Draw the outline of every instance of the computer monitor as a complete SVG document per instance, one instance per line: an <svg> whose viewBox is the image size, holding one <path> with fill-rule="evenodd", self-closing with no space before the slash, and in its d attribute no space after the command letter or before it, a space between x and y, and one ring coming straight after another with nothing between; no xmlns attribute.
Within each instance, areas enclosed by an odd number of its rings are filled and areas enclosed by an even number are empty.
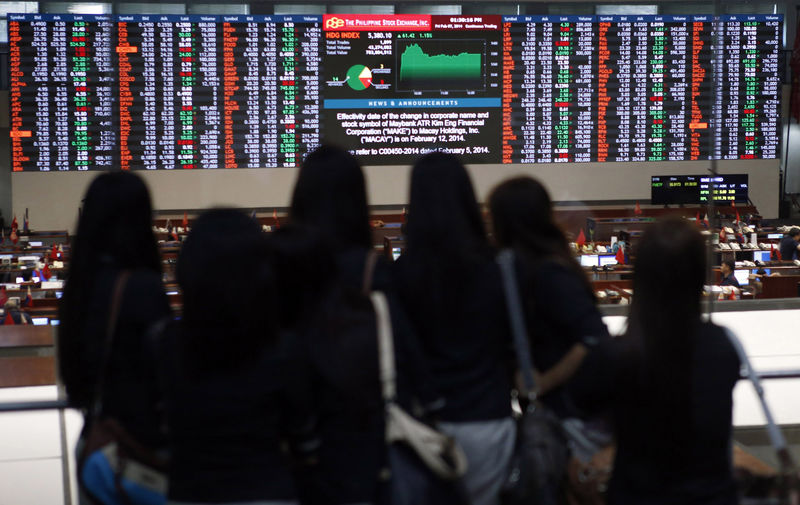
<svg viewBox="0 0 800 505"><path fill-rule="evenodd" d="M49 324L52 326L57 326L60 324L60 320L58 319L50 319Z"/></svg>
<svg viewBox="0 0 800 505"><path fill-rule="evenodd" d="M767 235L767 239L779 239L783 238L783 234L781 233L771 233Z"/></svg>
<svg viewBox="0 0 800 505"><path fill-rule="evenodd" d="M599 266L615 265L619 263L618 262L615 255L602 255L600 256L599 257Z"/></svg>
<svg viewBox="0 0 800 505"><path fill-rule="evenodd" d="M398 247L393 247L392 250L392 256L393 260L396 260L401 256L402 252L402 248Z"/></svg>
<svg viewBox="0 0 800 505"><path fill-rule="evenodd" d="M749 280L750 270L734 270L734 276L737 280L741 286L748 285L750 281Z"/></svg>
<svg viewBox="0 0 800 505"><path fill-rule="evenodd" d="M580 262L581 266L586 267L591 267L599 265L599 256L595 254L584 254L580 256Z"/></svg>
<svg viewBox="0 0 800 505"><path fill-rule="evenodd" d="M32 247L41 247L43 246L43 242L41 241L32 241L28 244Z"/></svg>
<svg viewBox="0 0 800 505"><path fill-rule="evenodd" d="M39 326L40 325L48 325L48 318L46 317L32 317L33 325Z"/></svg>
<svg viewBox="0 0 800 505"><path fill-rule="evenodd" d="M758 250L760 251L754 251L753 253L753 257L754 261L766 262L770 261L771 257L771 251L764 251Z"/></svg>

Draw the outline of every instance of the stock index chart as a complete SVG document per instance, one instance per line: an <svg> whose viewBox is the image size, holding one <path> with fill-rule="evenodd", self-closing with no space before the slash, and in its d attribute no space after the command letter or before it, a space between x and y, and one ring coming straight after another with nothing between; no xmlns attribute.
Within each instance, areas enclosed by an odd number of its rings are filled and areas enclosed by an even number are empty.
<svg viewBox="0 0 800 505"><path fill-rule="evenodd" d="M468 163L634 162L774 158L779 157L780 82L779 56L783 17L778 15L685 16L450 16L424 15L219 16L8 15L12 162L13 171L56 171L107 169L189 169L297 167L305 154L324 142L342 145L370 165L406 164L430 150L458 153Z"/></svg>

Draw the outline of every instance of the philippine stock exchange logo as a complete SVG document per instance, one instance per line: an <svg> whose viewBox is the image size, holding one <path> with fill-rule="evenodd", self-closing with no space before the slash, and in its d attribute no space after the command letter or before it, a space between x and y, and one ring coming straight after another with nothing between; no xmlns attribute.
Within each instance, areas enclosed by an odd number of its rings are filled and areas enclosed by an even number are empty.
<svg viewBox="0 0 800 505"><path fill-rule="evenodd" d="M330 17L325 22L325 29L337 29L342 27L345 25L345 21L343 19L336 17Z"/></svg>

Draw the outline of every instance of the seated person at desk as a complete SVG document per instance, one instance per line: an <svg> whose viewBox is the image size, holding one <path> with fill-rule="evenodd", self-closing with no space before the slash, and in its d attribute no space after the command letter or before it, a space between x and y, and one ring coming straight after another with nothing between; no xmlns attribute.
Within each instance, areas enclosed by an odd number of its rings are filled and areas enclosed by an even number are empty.
<svg viewBox="0 0 800 505"><path fill-rule="evenodd" d="M0 315L0 325L10 325L29 324L33 324L31 316L25 312L22 311L18 305L16 298L15 300L9 300L5 302L3 311Z"/></svg>
<svg viewBox="0 0 800 505"><path fill-rule="evenodd" d="M787 234L784 235L780 242L779 249L782 260L789 261L798 259L800 248L800 228L796 227L792 227Z"/></svg>
<svg viewBox="0 0 800 505"><path fill-rule="evenodd" d="M618 237L617 241L612 245L611 250L615 255L620 247L625 251L627 250L628 244L630 241L630 236L628 232L624 231L620 231Z"/></svg>
<svg viewBox="0 0 800 505"><path fill-rule="evenodd" d="M740 289L740 284L734 275L735 263L733 260L724 260L721 265L720 269L722 277L720 284L720 286L733 286Z"/></svg>

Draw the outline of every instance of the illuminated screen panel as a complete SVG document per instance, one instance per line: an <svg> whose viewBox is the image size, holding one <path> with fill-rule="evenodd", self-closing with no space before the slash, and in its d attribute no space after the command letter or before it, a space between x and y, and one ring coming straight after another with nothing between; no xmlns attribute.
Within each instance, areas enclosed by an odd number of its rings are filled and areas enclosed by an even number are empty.
<svg viewBox="0 0 800 505"><path fill-rule="evenodd" d="M127 16L15 15L8 25L11 38L12 149L14 170L173 169L297 166L302 154L320 145L319 89L321 26L319 17L288 16Z"/></svg>
<svg viewBox="0 0 800 505"><path fill-rule="evenodd" d="M518 16L344 15L306 16L114 16L14 14L9 15L12 165L14 171L294 167L322 141L342 145L370 165L407 164L429 150L444 150L458 154L468 163L532 163L777 158L780 108L778 57L783 16L680 16Z"/></svg>
<svg viewBox="0 0 800 505"><path fill-rule="evenodd" d="M410 163L425 152L441 149L461 155L466 162L499 162L502 93L501 78L501 16L466 17L413 15L387 17L363 15L340 16L326 15L324 19L324 57L325 77L322 85L324 136L326 141L347 147L357 154L365 164Z"/></svg>
<svg viewBox="0 0 800 505"><path fill-rule="evenodd" d="M713 193L715 202L719 204L742 203L748 203L749 178L747 174L725 174L714 176L689 175L667 176L651 176L651 204L675 205L684 204L695 205L708 203L709 198Z"/></svg>

